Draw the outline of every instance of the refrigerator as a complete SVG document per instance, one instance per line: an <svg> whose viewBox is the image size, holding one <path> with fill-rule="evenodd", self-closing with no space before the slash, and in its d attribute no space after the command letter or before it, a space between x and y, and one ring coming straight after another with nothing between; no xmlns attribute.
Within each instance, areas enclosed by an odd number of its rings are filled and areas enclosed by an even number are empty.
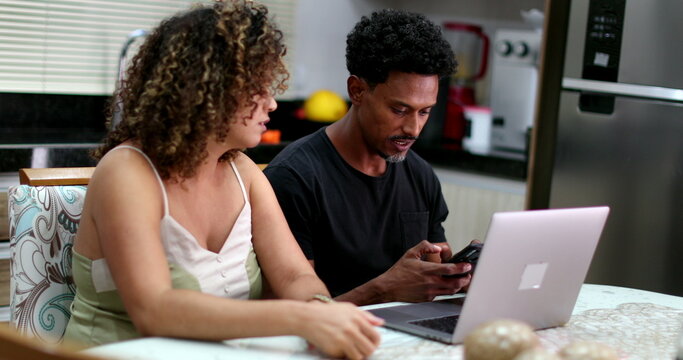
<svg viewBox="0 0 683 360"><path fill-rule="evenodd" d="M548 201L550 208L602 205L611 206L611 212L593 260L586 282L630 287L683 296L683 22L680 17L683 12L683 0L573 0L569 6L568 24L556 123L556 135Z"/></svg>

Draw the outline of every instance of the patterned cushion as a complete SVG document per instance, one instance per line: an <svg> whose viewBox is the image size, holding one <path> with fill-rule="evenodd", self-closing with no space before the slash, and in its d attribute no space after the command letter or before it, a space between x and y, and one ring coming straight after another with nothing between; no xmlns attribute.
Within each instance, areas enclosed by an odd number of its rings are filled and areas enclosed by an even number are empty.
<svg viewBox="0 0 683 360"><path fill-rule="evenodd" d="M53 343L61 341L70 315L70 307L75 291L71 269L72 244L79 224L86 190L86 186L36 186L19 185L10 188L8 194L8 208L11 262L10 279L10 323L22 333Z"/></svg>

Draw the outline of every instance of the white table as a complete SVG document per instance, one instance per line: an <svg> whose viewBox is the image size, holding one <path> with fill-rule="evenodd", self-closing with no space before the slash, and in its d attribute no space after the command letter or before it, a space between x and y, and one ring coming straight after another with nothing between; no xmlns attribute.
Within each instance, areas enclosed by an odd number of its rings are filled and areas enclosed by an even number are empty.
<svg viewBox="0 0 683 360"><path fill-rule="evenodd" d="M618 350L623 359L673 359L683 323L683 297L679 297L639 290L610 286L585 284L581 290L571 320L563 327L538 331L543 346L549 349L557 349L575 340L589 340L602 342ZM306 342L299 337L287 336L233 340L221 342L204 342L164 338L145 338L106 345L86 350L89 354L112 358L162 360L209 359L213 360L234 359L312 359L323 358L322 354L314 350L309 350ZM381 327L382 343L371 359L462 359L462 345L446 345Z"/></svg>

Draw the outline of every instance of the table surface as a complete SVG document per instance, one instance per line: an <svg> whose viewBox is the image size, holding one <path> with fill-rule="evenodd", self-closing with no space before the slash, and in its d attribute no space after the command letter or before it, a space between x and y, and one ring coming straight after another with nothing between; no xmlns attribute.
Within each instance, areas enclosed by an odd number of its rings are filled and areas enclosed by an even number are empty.
<svg viewBox="0 0 683 360"><path fill-rule="evenodd" d="M581 340L598 341L617 349L622 359L674 359L683 321L683 297L679 297L640 290L610 286L585 284L582 288L570 320L565 326L538 331L543 347L554 351L574 341ZM210 359L214 360L229 359L317 359L325 357L315 350L309 350L304 339L293 336L242 339L219 342L208 342L163 338L144 338L100 346L85 351L89 354L112 358L137 360L148 359ZM391 359L404 358L427 359L463 359L463 345L447 345L384 328L380 328L382 343L370 359Z"/></svg>

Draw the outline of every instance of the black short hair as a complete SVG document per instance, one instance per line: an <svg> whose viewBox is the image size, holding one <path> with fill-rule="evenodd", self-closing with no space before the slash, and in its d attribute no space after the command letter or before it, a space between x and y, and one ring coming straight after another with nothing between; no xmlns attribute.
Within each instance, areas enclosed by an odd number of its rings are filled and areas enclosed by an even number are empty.
<svg viewBox="0 0 683 360"><path fill-rule="evenodd" d="M390 72L395 71L428 75L438 75L440 79L455 72L457 65L452 49L448 42L444 39L440 28L423 15L400 10L386 9L372 13L370 17L363 16L347 37L346 60L347 68L351 75L355 75L365 80L373 86L380 83L386 82Z"/></svg>

